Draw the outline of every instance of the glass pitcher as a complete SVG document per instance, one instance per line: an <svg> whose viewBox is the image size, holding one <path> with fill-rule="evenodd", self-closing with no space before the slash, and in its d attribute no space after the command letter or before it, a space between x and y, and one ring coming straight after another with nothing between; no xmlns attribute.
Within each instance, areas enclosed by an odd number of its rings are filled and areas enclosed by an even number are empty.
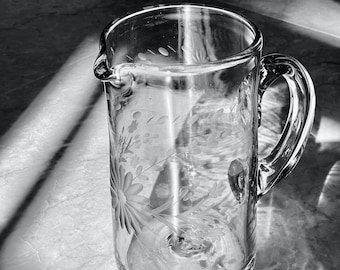
<svg viewBox="0 0 340 270"><path fill-rule="evenodd" d="M110 142L110 178L114 227L115 256L119 270L173 270L226 269L230 270L253 269L255 260L256 201L294 168L302 154L314 119L315 99L313 84L306 70L296 59L280 54L273 54L262 57L262 35L256 26L246 18L227 10L199 5L170 5L149 8L124 17L109 24L102 33L99 53L94 70L96 77L103 82L107 98ZM258 160L258 130L261 112L261 97L268 86L281 75L286 79L290 93L290 108L281 138L270 154L262 160Z"/></svg>

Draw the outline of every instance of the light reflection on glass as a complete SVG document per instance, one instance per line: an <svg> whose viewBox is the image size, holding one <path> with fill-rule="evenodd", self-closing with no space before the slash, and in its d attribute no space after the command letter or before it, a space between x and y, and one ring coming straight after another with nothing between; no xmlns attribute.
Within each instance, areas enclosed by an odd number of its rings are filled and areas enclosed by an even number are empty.
<svg viewBox="0 0 340 270"><path fill-rule="evenodd" d="M317 206L318 211L330 217L334 215L339 215L340 201L339 202L340 194L340 161L337 161L332 167L329 172L324 183L321 194L320 194Z"/></svg>
<svg viewBox="0 0 340 270"><path fill-rule="evenodd" d="M320 144L320 148L319 151L323 151L327 149L331 149L333 144L336 143L340 143L340 119L338 120L330 117L322 116L321 115L320 125L316 134L315 137L316 142Z"/></svg>

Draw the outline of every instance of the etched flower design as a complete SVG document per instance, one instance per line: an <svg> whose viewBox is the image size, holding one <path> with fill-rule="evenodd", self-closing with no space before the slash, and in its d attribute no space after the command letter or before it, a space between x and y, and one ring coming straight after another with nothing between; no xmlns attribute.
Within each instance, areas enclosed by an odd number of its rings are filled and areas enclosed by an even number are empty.
<svg viewBox="0 0 340 270"><path fill-rule="evenodd" d="M138 194L143 190L143 185L138 183L133 183L133 176L131 172L126 173L124 168L120 165L118 163L116 159L113 159L111 169L111 184L112 206L115 211L115 218L119 224L122 229L126 229L129 234L133 232L141 232L141 226L145 221L145 216L142 211L146 212L145 211L144 207L149 204L149 199Z"/></svg>

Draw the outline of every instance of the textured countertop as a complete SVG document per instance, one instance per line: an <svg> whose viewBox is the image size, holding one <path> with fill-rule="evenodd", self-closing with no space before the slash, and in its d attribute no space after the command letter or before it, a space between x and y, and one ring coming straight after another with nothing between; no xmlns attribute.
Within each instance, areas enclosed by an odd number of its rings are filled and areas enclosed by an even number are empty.
<svg viewBox="0 0 340 270"><path fill-rule="evenodd" d="M81 269L115 269L112 241L112 229L109 180L108 140L106 106L101 87L93 75L93 63L98 51L98 41L100 32L107 23L129 10L148 3L128 1L119 4L108 1L75 1L71 4L66 1L58 1L52 5L49 1L32 4L6 0L0 6L3 14L0 26L1 52L0 101L0 270ZM303 5L303 1L273 1L269 4L265 1L258 0L251 2L234 0L226 2L226 6L245 15L256 23L264 33L264 53L279 52L291 55L301 61L309 71L315 84L317 99L316 118L311 136L301 160L291 175L272 189L258 202L258 248L256 269L304 269L333 270L340 269L340 60L340 32L339 27L340 5L339 1L311 1L309 8ZM267 95L264 116L264 124L260 132L261 145L270 145L276 140L278 127L272 126L274 114L285 105L273 88L273 93Z"/></svg>

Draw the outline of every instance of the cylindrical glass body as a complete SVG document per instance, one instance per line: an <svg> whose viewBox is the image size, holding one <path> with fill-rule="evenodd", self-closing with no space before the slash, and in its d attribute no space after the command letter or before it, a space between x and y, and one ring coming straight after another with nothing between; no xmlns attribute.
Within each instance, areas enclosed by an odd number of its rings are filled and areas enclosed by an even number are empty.
<svg viewBox="0 0 340 270"><path fill-rule="evenodd" d="M256 206L258 181L257 136L259 102L258 97L262 36L252 23L240 16L228 11L209 7L190 5L175 5L148 9L132 14L110 24L102 34L101 51L96 63L95 73L104 83L108 106L109 118L111 185L114 227L114 241L117 264L121 270L179 270L220 269L237 270L253 268L255 253Z"/></svg>

